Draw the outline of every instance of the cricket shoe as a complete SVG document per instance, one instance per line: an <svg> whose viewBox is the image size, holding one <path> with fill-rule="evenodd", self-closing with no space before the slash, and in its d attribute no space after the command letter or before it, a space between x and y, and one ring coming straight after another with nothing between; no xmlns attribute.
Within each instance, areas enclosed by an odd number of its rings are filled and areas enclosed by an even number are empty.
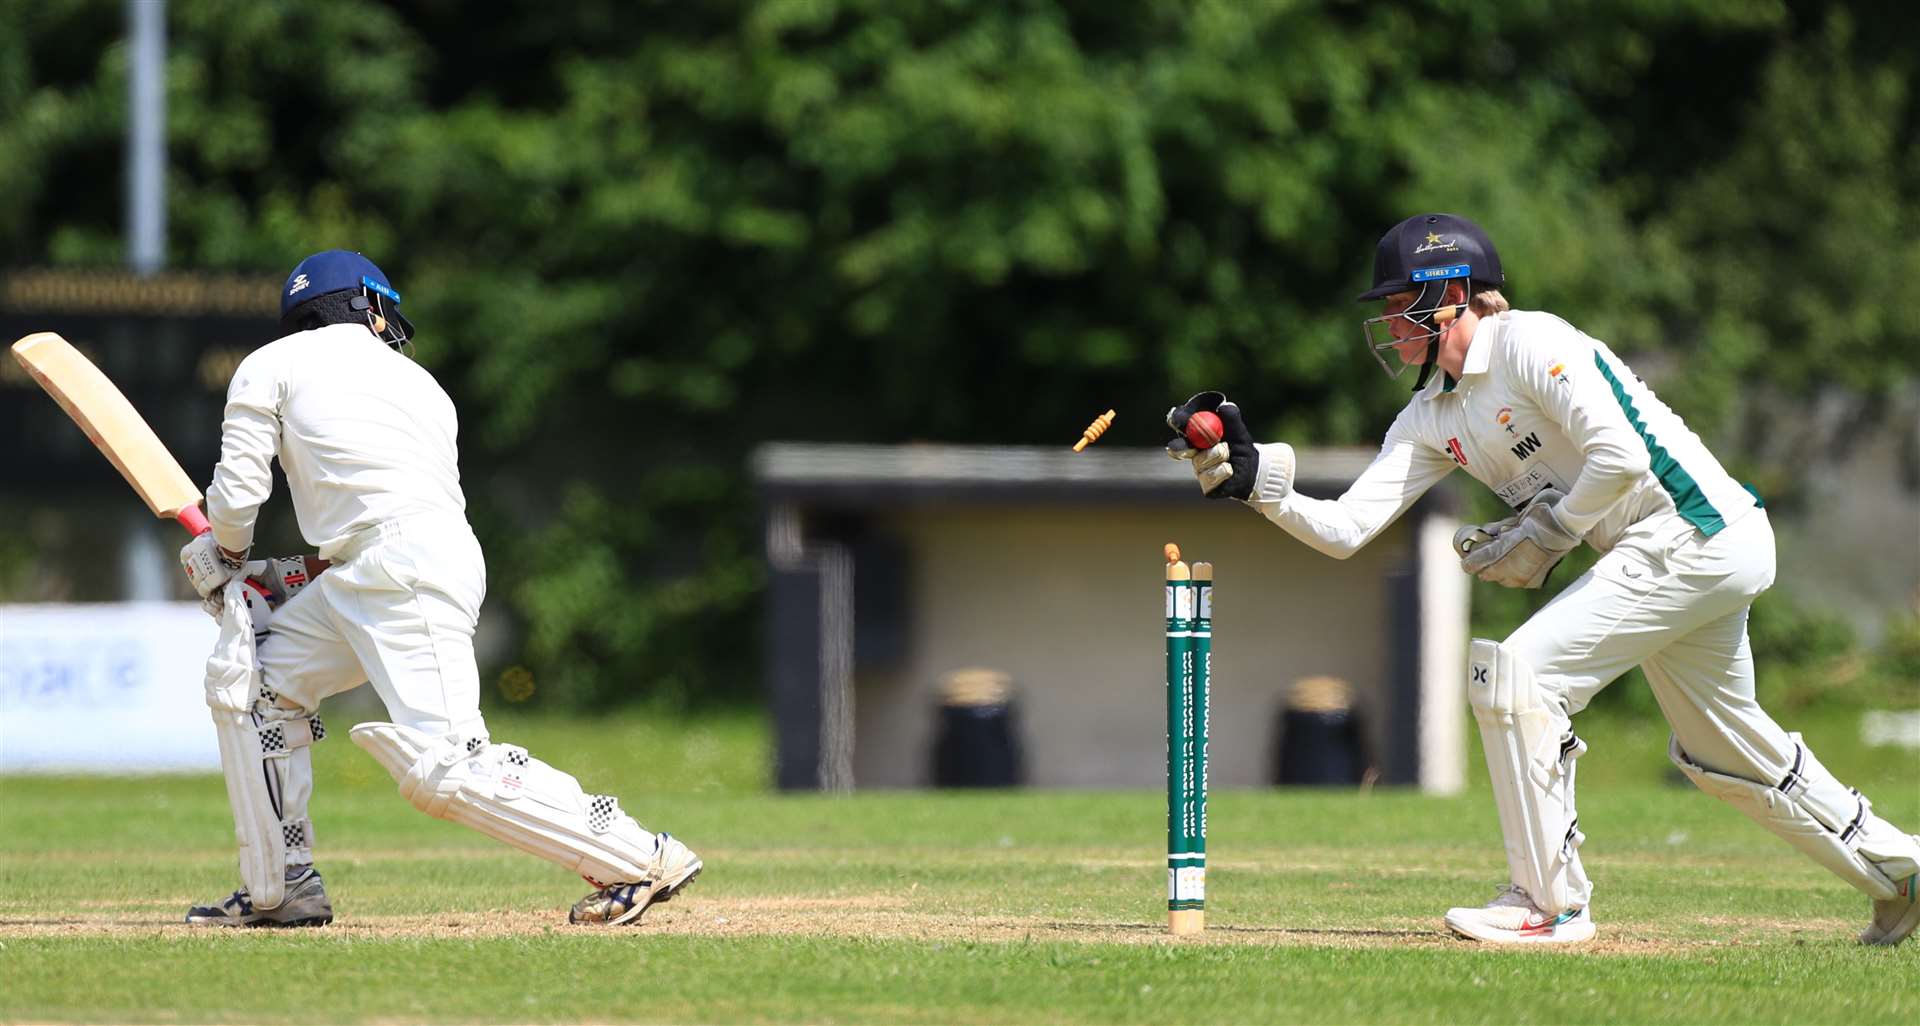
<svg viewBox="0 0 1920 1026"><path fill-rule="evenodd" d="M1455 934L1469 939L1498 944L1575 943L1592 939L1596 930L1586 906L1549 915L1539 909L1521 887L1510 884L1483 908L1451 908L1445 916L1445 923Z"/></svg>
<svg viewBox="0 0 1920 1026"><path fill-rule="evenodd" d="M291 928L324 926L333 920L333 912L320 874L309 865L296 870L290 868L287 875L285 898L273 909L255 910L247 890L239 889L219 904L189 908L185 918L188 924L239 927Z"/></svg>
<svg viewBox="0 0 1920 1026"><path fill-rule="evenodd" d="M1920 925L1920 878L1920 873L1911 873L1897 883L1898 897L1874 901L1872 907L1873 914L1872 923L1858 936L1862 944L1880 946L1898 945Z"/></svg>
<svg viewBox="0 0 1920 1026"><path fill-rule="evenodd" d="M569 923L595 925L620 925L636 921L650 905L665 903L694 881L703 869L703 863L692 850L666 832L656 834L656 852L647 880L607 885L583 898L571 908Z"/></svg>

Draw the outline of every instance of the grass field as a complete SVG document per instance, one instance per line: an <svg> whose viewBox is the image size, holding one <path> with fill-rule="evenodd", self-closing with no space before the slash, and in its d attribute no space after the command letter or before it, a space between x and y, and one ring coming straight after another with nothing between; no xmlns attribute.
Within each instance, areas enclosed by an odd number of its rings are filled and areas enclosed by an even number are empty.
<svg viewBox="0 0 1920 1026"><path fill-rule="evenodd" d="M229 1022L646 1021L753 1022L1544 1022L1909 1023L1920 1021L1920 943L1891 950L1855 946L1866 900L1710 798L1666 782L1663 729L1650 721L1582 720L1594 752L1581 763L1582 817L1602 939L1576 951L1496 951L1447 938L1437 918L1449 903L1479 903L1504 876L1492 805L1483 790L1443 801L1403 793L1223 792L1211 804L1209 932L1177 943L1164 935L1163 795L1151 793L878 793L838 799L765 793L765 727L748 714L656 723L634 713L600 724L494 716L493 731L575 771L590 789L614 790L645 825L682 835L707 858L708 871L683 899L649 912L642 928L602 932L565 926L565 908L587 888L561 871L410 809L339 724L316 750L320 788L312 809L337 923L319 931L212 931L175 925L185 906L235 887L225 795L217 776L152 777L130 782L70 777L0 777L0 1018L9 1021ZM1823 759L1900 823L1920 823L1920 765L1912 751L1861 748L1852 715L1798 719Z"/></svg>

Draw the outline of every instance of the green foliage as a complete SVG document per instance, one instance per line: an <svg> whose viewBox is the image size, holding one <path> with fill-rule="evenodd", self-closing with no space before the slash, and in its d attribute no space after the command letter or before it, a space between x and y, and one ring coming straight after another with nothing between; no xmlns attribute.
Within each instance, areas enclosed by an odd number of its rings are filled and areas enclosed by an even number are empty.
<svg viewBox="0 0 1920 1026"><path fill-rule="evenodd" d="M1920 614L1893 622L1876 655L1876 669L1890 677L1907 681L1913 689L1920 689ZM1920 705L1920 693L1915 693L1910 704Z"/></svg>
<svg viewBox="0 0 1920 1026"><path fill-rule="evenodd" d="M1501 243L1517 304L1552 309L1673 375L1661 389L1710 434L1741 382L1878 389L1912 376L1919 362L1920 192L1902 172L1916 154L1911 15L1859 2L1806 11L1769 3L1479 4L946 2L942 0L736 0L717 4L505 3L476 19L465 4L339 0L319 19L299 4L200 0L169 6L170 261L179 266L279 271L314 249L344 245L373 255L408 296L421 353L462 403L467 489L537 702L585 703L645 690L684 698L740 694L755 679L759 546L745 455L761 439L1025 443L1071 437L1091 411L1114 405L1151 412L1203 386L1232 388L1263 433L1311 444L1371 442L1405 396L1360 353L1355 305L1378 232L1412 210L1436 206L1476 216ZM116 5L6 0L0 22L0 262L115 263L126 60ZM1123 416L1112 440L1158 443L1151 416Z"/></svg>
<svg viewBox="0 0 1920 1026"><path fill-rule="evenodd" d="M1920 707L1920 622L1910 618L1891 621L1887 635L1873 651L1861 652L1852 628L1838 617L1797 606L1787 598L1763 597L1754 607L1748 624L1756 663L1757 688L1763 705L1788 711L1821 703L1847 708L1882 708L1905 709Z"/></svg>
<svg viewBox="0 0 1920 1026"><path fill-rule="evenodd" d="M1863 60L1861 35L1881 32L1881 26L1836 9L1769 60L1723 158L1674 190L1666 228L1684 250L1725 255L1696 267L1686 308L1669 311L1672 323L1701 340L1694 357L1705 361L1690 380L1699 399L1724 409L1749 369L1764 368L1764 378L1800 394L1830 382L1873 396L1909 377L1917 357L1912 325L1920 321L1920 190L1900 169L1920 154L1912 91L1913 59Z"/></svg>
<svg viewBox="0 0 1920 1026"><path fill-rule="evenodd" d="M1861 667L1856 653L1853 629L1837 617L1799 607L1790 600L1764 597L1750 610L1749 635L1755 663L1756 690L1763 705L1777 710L1832 698L1864 698L1846 686L1858 680Z"/></svg>

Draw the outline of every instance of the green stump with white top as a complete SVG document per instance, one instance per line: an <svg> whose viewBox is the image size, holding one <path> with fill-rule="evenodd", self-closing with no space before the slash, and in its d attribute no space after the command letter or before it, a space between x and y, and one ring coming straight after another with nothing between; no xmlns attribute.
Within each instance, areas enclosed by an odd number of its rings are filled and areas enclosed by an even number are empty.
<svg viewBox="0 0 1920 1026"><path fill-rule="evenodd" d="M1212 625L1211 595L1214 570L1209 562L1182 563L1176 545L1167 546L1166 591L1168 841L1167 845L1169 931L1178 936L1203 931L1205 901L1208 698Z"/></svg>

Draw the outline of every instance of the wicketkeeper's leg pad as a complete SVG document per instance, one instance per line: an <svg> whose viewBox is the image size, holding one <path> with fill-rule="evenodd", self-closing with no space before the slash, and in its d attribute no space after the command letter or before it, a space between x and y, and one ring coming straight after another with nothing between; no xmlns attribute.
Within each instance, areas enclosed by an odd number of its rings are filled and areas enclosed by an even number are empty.
<svg viewBox="0 0 1920 1026"><path fill-rule="evenodd" d="M1563 706L1538 685L1532 666L1505 645L1477 638L1471 644L1468 693L1482 739L1513 883L1523 888L1542 911L1556 913L1586 905L1592 891L1577 852L1585 836L1579 831L1574 796L1575 763L1588 746L1574 735Z"/></svg>
<svg viewBox="0 0 1920 1026"><path fill-rule="evenodd" d="M490 742L485 736L467 739L431 735L399 724L371 722L355 726L350 733L353 742L373 755L398 783L401 794L424 813L458 823L578 873L596 886L651 881L657 850L655 837L622 811L613 796L586 794L574 777L530 756L523 747Z"/></svg>
<svg viewBox="0 0 1920 1026"><path fill-rule="evenodd" d="M263 687L257 665L253 618L249 613L243 583L235 582L223 594L222 631L207 665L206 699L214 725L239 847L239 869L254 908L276 909L284 899L286 869L312 864L313 829L306 810L314 786L309 746L326 735L320 718Z"/></svg>
<svg viewBox="0 0 1920 1026"><path fill-rule="evenodd" d="M1702 790L1733 805L1750 818L1876 900L1891 900L1899 894L1897 883L1920 871L1920 848L1914 838L1872 812L1870 800L1834 779L1796 734L1788 734L1795 747L1793 766L1781 781L1768 785L1708 769L1694 762L1675 738L1670 740L1669 759Z"/></svg>

